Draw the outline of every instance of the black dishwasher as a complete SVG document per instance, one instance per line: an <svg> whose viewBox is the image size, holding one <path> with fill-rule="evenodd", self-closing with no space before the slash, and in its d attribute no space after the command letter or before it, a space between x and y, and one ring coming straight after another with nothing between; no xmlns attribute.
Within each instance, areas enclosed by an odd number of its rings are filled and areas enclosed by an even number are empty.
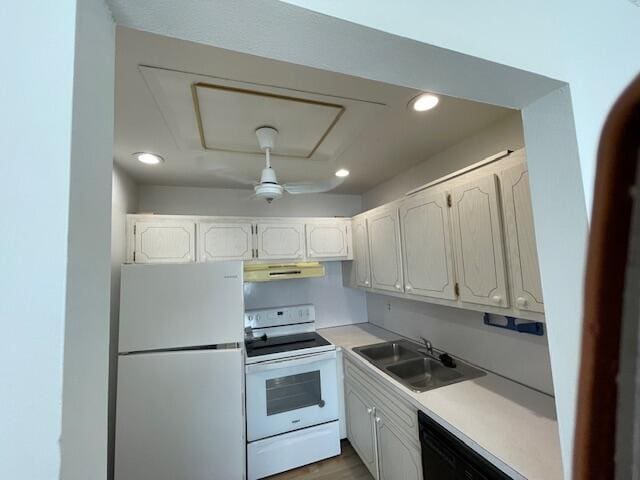
<svg viewBox="0 0 640 480"><path fill-rule="evenodd" d="M422 456L423 476L424 480L502 480L511 478L502 472L422 412L418 412Z"/></svg>

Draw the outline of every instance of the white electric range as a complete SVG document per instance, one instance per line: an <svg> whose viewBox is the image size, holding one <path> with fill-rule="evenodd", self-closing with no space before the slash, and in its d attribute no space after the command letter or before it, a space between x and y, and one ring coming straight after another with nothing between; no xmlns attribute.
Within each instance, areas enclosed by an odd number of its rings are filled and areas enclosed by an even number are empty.
<svg viewBox="0 0 640 480"><path fill-rule="evenodd" d="M340 440L336 348L315 332L315 309L312 304L277 308L245 311L246 382L247 450L248 480L255 480L340 454Z"/></svg>

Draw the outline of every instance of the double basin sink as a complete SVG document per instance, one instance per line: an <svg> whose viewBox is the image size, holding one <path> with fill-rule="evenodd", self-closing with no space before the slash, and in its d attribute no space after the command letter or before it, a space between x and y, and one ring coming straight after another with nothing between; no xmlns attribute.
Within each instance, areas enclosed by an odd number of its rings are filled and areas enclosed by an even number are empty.
<svg viewBox="0 0 640 480"><path fill-rule="evenodd" d="M438 359L422 350L419 345L407 340L394 341L353 348L353 351L360 355L376 367L389 375L411 390L418 392L422 392L487 375L484 371L480 370L458 360L455 361L455 366L446 366Z"/></svg>

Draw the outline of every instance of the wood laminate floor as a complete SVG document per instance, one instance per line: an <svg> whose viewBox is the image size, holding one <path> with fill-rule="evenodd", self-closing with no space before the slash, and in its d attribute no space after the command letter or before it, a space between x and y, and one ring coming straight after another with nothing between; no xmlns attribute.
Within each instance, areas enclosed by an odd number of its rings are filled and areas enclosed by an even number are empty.
<svg viewBox="0 0 640 480"><path fill-rule="evenodd" d="M308 480L373 480L373 478L353 448L347 440L342 440L341 445L342 452L341 455L299 468L269 477L268 480L299 480L303 479Z"/></svg>

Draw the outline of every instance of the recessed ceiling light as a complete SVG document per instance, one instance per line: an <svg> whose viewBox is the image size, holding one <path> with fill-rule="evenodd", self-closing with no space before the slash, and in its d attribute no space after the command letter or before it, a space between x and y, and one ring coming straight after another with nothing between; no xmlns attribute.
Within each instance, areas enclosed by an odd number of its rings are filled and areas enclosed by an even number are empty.
<svg viewBox="0 0 640 480"><path fill-rule="evenodd" d="M348 176L350 172L348 170L344 169L340 169L336 171L335 174L338 177L346 177Z"/></svg>
<svg viewBox="0 0 640 480"><path fill-rule="evenodd" d="M435 107L439 102L439 98L435 95L427 93L423 93L414 98L409 104L413 110L419 112L423 112L431 109Z"/></svg>
<svg viewBox="0 0 640 480"><path fill-rule="evenodd" d="M145 164L154 165L158 164L163 162L165 160L160 156L152 153L142 152L138 152L133 154L139 161Z"/></svg>

